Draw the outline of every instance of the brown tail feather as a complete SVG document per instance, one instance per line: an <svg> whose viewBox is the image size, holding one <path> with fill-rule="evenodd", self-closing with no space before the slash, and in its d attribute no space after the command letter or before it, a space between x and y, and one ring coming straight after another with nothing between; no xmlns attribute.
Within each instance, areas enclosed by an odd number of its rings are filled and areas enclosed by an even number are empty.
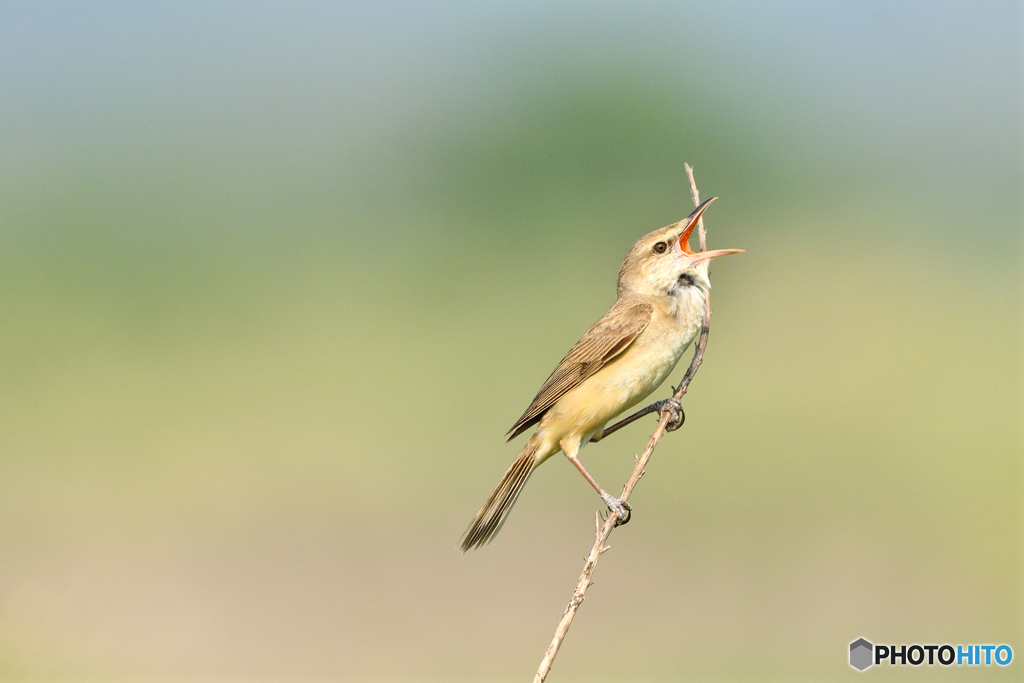
<svg viewBox="0 0 1024 683"><path fill-rule="evenodd" d="M499 483L477 514L464 536L461 545L463 552L480 546L489 542L499 531L532 472L538 464L536 460L538 445L531 439L504 475Z"/></svg>

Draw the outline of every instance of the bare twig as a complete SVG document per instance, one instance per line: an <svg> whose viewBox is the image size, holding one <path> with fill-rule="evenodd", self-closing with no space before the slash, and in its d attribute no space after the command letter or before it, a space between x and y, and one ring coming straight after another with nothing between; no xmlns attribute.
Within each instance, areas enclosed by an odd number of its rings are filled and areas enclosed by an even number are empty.
<svg viewBox="0 0 1024 683"><path fill-rule="evenodd" d="M577 610L584 599L586 591L592 582L592 575L602 554L610 549L607 541L618 520L618 514L610 510L608 517L597 528L595 541L585 563L572 597L557 627L534 678L534 683L543 683L549 673L560 646L566 635ZM665 432L672 415L669 409L663 407L658 424L642 454L638 457L633 471L623 488L620 497L623 501L627 500L641 477L650 458ZM681 382L674 390L673 398L679 400L686 393L694 375L702 362L709 332L709 322L711 315L709 293L705 291L705 317L693 358ZM685 164L695 206L699 206L699 193L695 183L692 166ZM702 218L698 225L701 252L706 250L706 238Z"/></svg>
<svg viewBox="0 0 1024 683"><path fill-rule="evenodd" d="M699 206L699 193L696 186L692 166L684 162L684 168L687 174L690 183L691 193L695 206ZM701 251L706 251L706 233L702 216L698 220L698 225L699 245Z"/></svg>

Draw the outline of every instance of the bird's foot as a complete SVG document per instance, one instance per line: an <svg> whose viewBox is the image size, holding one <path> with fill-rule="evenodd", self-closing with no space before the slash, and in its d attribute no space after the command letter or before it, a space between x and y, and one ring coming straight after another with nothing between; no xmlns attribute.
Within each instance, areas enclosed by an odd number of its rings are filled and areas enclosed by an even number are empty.
<svg viewBox="0 0 1024 683"><path fill-rule="evenodd" d="M680 428L685 421L685 414L679 399L672 397L659 401L659 412L670 412L670 418L666 425L666 431L674 431Z"/></svg>
<svg viewBox="0 0 1024 683"><path fill-rule="evenodd" d="M626 501L604 493L601 497L609 509L617 515L615 526L620 526L629 522L631 517L631 507Z"/></svg>

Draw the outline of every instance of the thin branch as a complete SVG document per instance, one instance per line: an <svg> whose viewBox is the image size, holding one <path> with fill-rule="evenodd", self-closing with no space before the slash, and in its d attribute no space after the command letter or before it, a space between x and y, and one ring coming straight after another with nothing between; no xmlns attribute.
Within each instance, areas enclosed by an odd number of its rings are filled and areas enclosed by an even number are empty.
<svg viewBox="0 0 1024 683"><path fill-rule="evenodd" d="M543 683L551 669L554 660L588 588L592 582L592 575L602 554L611 548L606 543L618 520L617 513L609 510L609 515L597 529L595 541L587 557L581 574L572 597L557 627L534 678L534 683ZM645 468L656 447L665 433L667 425L672 418L672 411L663 407L658 424L642 454L638 457L633 471L623 488L620 498L626 501L644 473ZM673 396L677 401L686 393L695 373L702 363L708 336L711 313L709 293L705 291L705 317L693 358L681 382L675 389ZM695 206L699 206L699 195L695 182L692 168L689 164L685 164ZM702 219L698 225L701 251L706 251L706 239Z"/></svg>
<svg viewBox="0 0 1024 683"><path fill-rule="evenodd" d="M695 207L700 205L699 194L696 185L693 172L693 167L684 161L684 168L688 177L690 185L692 198L694 202ZM698 220L698 225L699 245L701 251L706 251L706 233L702 215Z"/></svg>

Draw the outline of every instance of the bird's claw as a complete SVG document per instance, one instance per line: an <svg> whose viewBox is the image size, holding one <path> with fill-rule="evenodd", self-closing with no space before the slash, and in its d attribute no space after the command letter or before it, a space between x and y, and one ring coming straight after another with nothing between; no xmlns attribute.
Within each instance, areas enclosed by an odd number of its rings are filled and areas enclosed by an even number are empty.
<svg viewBox="0 0 1024 683"><path fill-rule="evenodd" d="M602 498L609 509L617 515L615 526L620 526L629 522L631 517L631 506L624 500L615 497L605 493Z"/></svg>
<svg viewBox="0 0 1024 683"><path fill-rule="evenodd" d="M666 425L666 431L674 431L680 428L685 421L685 414L679 400L673 397L660 401L659 412L670 412L670 418Z"/></svg>

